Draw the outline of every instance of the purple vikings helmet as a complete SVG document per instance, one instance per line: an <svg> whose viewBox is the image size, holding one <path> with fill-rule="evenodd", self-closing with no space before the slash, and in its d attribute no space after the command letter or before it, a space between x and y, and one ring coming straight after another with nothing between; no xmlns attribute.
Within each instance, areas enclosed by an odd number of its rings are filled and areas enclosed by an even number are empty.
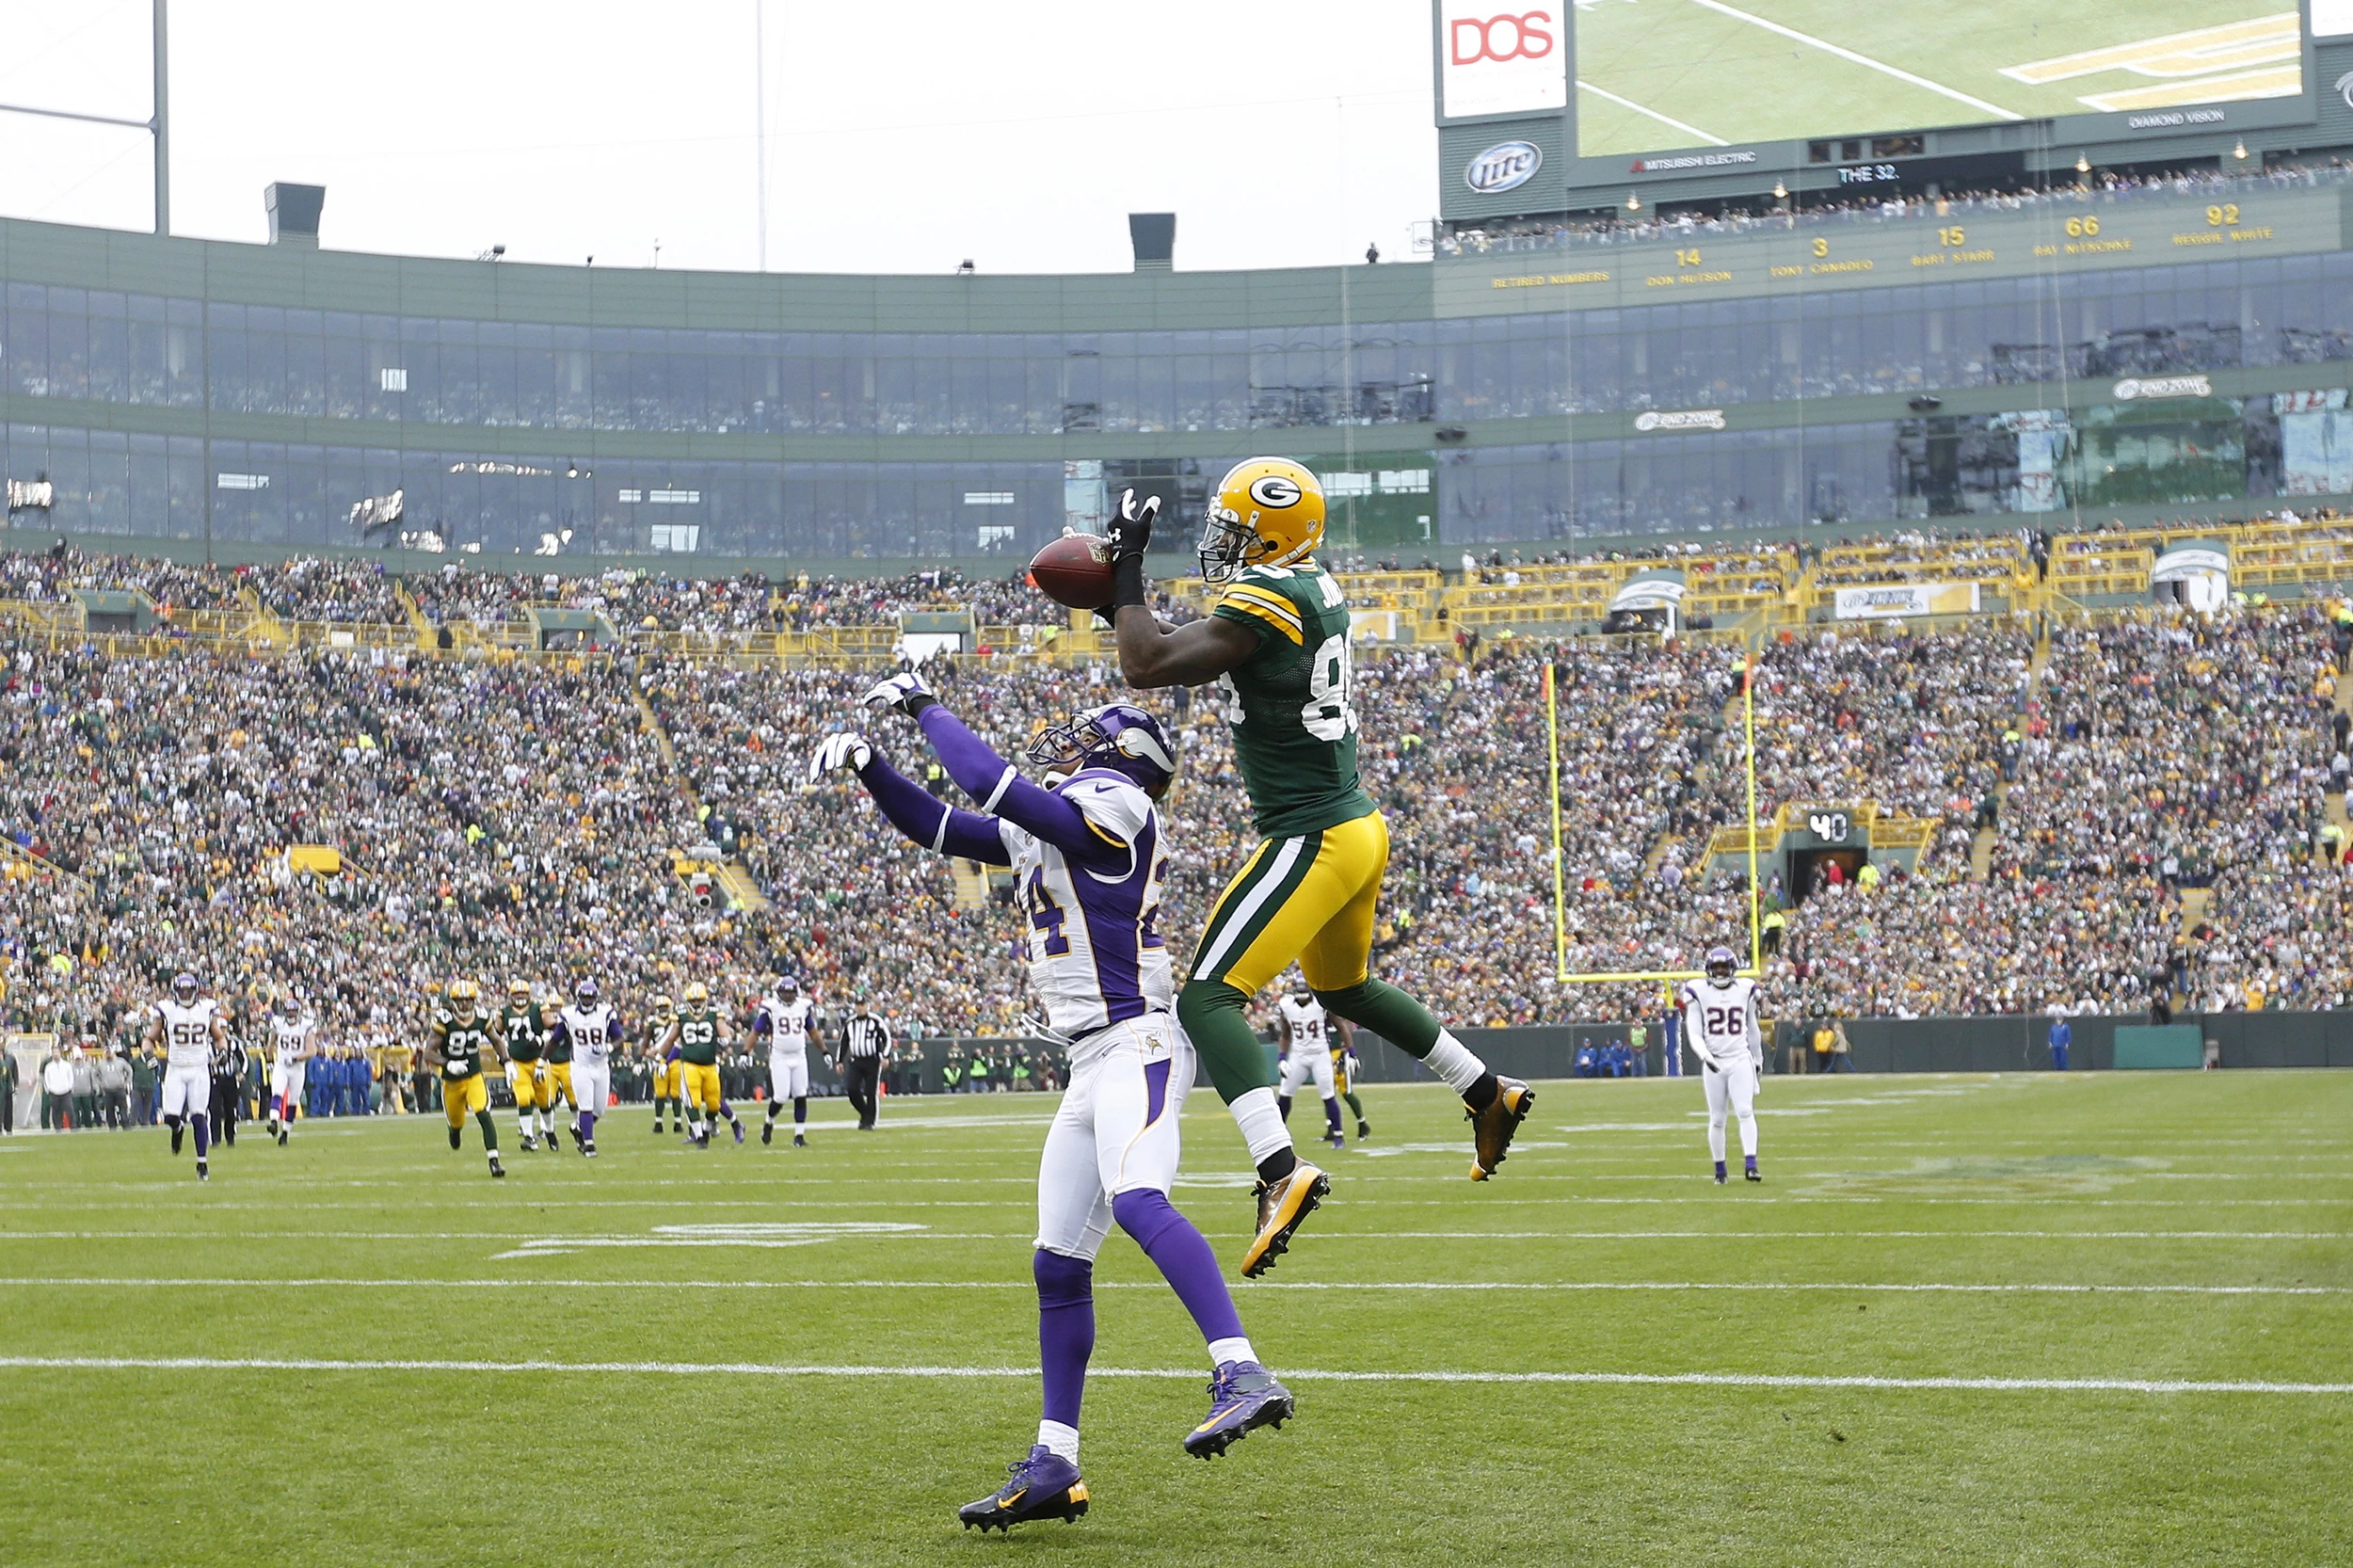
<svg viewBox="0 0 2353 1568"><path fill-rule="evenodd" d="M1705 966L1708 978L1717 984L1727 984L1736 975L1737 968L1737 959L1728 947L1720 946L1710 949L1705 957Z"/></svg>
<svg viewBox="0 0 2353 1568"><path fill-rule="evenodd" d="M1128 776L1157 799L1174 779L1176 771L1176 747L1160 724L1146 711L1129 703L1114 702L1093 709L1040 731L1027 749L1028 760L1038 767L1072 771L1085 767L1108 767Z"/></svg>

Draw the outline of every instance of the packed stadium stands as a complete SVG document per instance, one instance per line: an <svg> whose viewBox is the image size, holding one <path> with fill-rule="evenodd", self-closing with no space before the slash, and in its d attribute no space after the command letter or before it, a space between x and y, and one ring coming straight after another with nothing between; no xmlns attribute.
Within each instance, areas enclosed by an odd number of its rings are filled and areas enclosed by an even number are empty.
<svg viewBox="0 0 2353 1568"><path fill-rule="evenodd" d="M391 572L364 558L212 568L62 549L3 557L0 804L12 847L0 884L17 964L6 1004L15 1024L109 1036L173 968L194 965L237 993L264 976L305 985L348 1028L406 1032L455 972L604 981L632 1017L681 976L797 968L828 1001L872 997L909 1033L1020 1034L1011 912L974 875L902 846L857 792L805 785L805 759L824 732L857 724L920 777L912 734L851 711L890 641L852 661L815 657L776 624L874 626L947 604L976 610L980 648L929 664L945 698L1009 754L1042 722L1119 689L1089 631L1016 583L972 584L940 574L863 584ZM2345 660L2353 613L2320 596L2343 525L2325 519L2239 531L2239 549L2301 561L2314 598L2239 600L2205 616L2147 602L2151 539L1929 536L1670 556L1698 578L1770 576L1779 621L1674 638L1574 633L1637 561L1602 557L1355 577L1360 599L1407 604L1401 642L1368 645L1357 667L1365 778L1396 824L1378 963L1462 1023L1504 1024L1655 1014L1657 984L1561 984L1555 974L1679 968L1708 944L1745 939L1749 900L1733 844L1747 834L1742 675L1754 648L1758 815L1821 801L1864 803L1914 838L1866 877L1763 889L1784 922L1766 971L1776 1014L1856 1016L2185 1006L2342 1005L2353 999L2353 908L2341 873ZM1152 697L1182 732L1187 776L1169 805L1184 847L1164 922L1182 949L1248 840L1247 809L1222 724L1185 693ZM2010 604L1919 627L1814 619L1822 584L1949 579L1989 560ZM605 612L622 637L605 652L536 653L430 635L446 619L504 626L526 605L553 602ZM2089 608L2042 584L2041 558L2076 559L2088 539L2141 564L2137 601ZM133 591L177 616L140 635L103 635L59 617L74 590ZM1562 895L1556 932L1545 670L1557 680ZM1455 625L1450 613L1501 587L1524 625ZM716 619L771 638L686 653L680 636ZM1059 620L1060 642L1012 643L997 616ZM362 629L345 647L296 628Z"/></svg>

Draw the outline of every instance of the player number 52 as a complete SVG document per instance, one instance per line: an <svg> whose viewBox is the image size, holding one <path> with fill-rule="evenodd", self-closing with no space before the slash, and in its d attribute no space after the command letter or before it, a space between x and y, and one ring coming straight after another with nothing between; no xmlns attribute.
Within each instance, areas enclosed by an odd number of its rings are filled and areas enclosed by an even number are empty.
<svg viewBox="0 0 2353 1568"><path fill-rule="evenodd" d="M1337 742L1359 727L1350 698L1352 677L1351 650L1345 632L1330 635L1316 651L1310 670L1309 699L1301 709L1302 723L1310 735L1321 741Z"/></svg>

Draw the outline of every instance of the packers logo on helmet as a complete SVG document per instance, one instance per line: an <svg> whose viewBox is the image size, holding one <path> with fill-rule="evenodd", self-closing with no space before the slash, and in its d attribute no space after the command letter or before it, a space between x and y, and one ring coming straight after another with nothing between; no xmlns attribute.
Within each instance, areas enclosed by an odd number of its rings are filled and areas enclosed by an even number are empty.
<svg viewBox="0 0 2353 1568"><path fill-rule="evenodd" d="M685 1003L690 1006L699 1006L707 1002L709 998L708 988L702 982L695 982L686 986L683 995Z"/></svg>
<svg viewBox="0 0 2353 1568"><path fill-rule="evenodd" d="M1321 544L1326 521L1326 501L1316 476L1303 465L1285 458L1257 457L1240 464L1227 473L1209 504L1199 549L1201 573L1206 582L1218 584L1231 580L1248 566L1290 566L1311 554Z"/></svg>

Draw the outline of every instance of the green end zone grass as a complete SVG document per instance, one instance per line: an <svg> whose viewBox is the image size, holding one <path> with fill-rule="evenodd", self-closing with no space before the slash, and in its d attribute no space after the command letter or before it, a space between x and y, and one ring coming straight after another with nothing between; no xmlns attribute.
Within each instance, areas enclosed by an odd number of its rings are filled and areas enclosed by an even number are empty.
<svg viewBox="0 0 2353 1568"><path fill-rule="evenodd" d="M1693 1081L1553 1082L1497 1180L1471 1185L1459 1108L1432 1087L1370 1088L1374 1144L1334 1158L1336 1195L1267 1283L1237 1289L1255 1341L1301 1396L1301 1419L1202 1464L1177 1447L1204 1406L1199 1341L1130 1243L1114 1234L1098 1272L1099 1367L1176 1374L1094 1380L1085 1422L1091 1516L987 1539L957 1530L952 1510L995 1487L1035 1430L1032 1377L784 1375L776 1366L1026 1368L1035 1363L1028 1246L1045 1096L897 1102L870 1137L824 1106L813 1148L681 1150L635 1108L606 1122L599 1162L506 1149L514 1175L494 1186L473 1144L451 1155L437 1117L302 1125L288 1149L247 1140L200 1190L157 1130L0 1142L5 1393L0 1393L0 1560L24 1564L1275 1563L2251 1564L2353 1560L2352 1074L2250 1073L1769 1080L1761 1104L1767 1185L1712 1187ZM1189 1179L1176 1196L1231 1260L1250 1212L1237 1135L1206 1091L1188 1107ZM1313 1371L1686 1375L1681 1384L1338 1380ZM2330 1384L2318 1391L2166 1392L2083 1386L2095 1381ZM1838 1386L1854 1377L2055 1380L2053 1388ZM218 1366L252 1359L359 1363L346 1370ZM211 1362L185 1367L58 1366L71 1358ZM521 1360L611 1364L599 1370L510 1369ZM881 1224L908 1230L678 1229Z"/></svg>
<svg viewBox="0 0 2353 1568"><path fill-rule="evenodd" d="M1975 123L2002 118L1978 106L1689 0L1595 0L1576 7L1577 78L1653 113L1645 114L1589 90L1577 93L1579 152L1588 156L1697 147L1707 137L1733 144ZM2002 74L2003 69L2293 11L2286 0L2137 0L2133 4L2054 6L2031 0L1983 0L1974 5L1856 5L1850 0L1730 0L1731 8L2025 118L2088 114L2082 95L2153 87L2180 78L2117 69L2033 84ZM1666 120L1673 120L1704 134L1694 137Z"/></svg>

